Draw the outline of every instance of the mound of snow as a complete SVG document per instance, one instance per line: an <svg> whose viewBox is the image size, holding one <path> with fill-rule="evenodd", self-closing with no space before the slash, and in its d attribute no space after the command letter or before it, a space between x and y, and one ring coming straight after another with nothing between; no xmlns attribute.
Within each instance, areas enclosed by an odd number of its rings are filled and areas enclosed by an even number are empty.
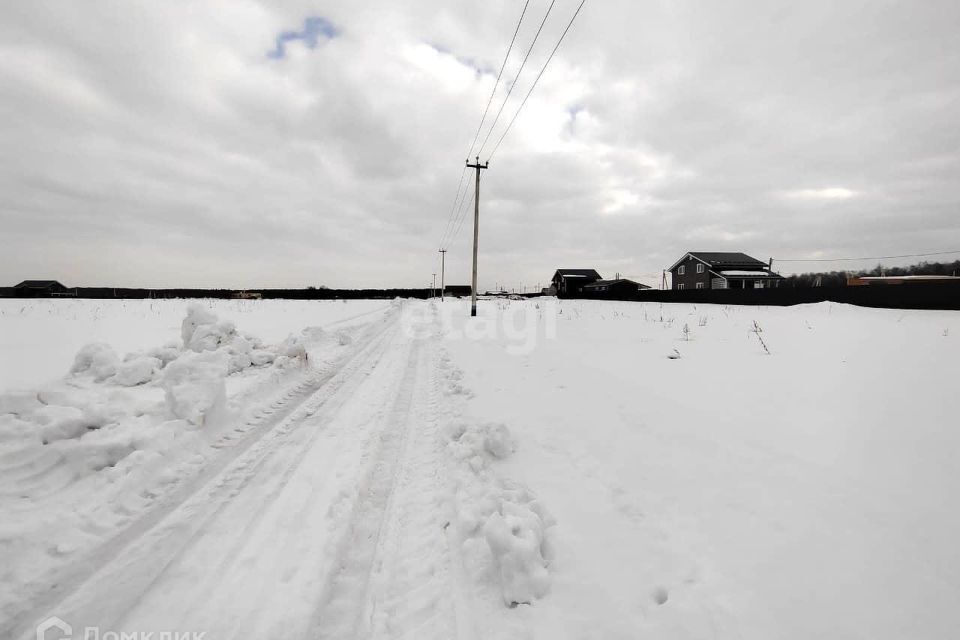
<svg viewBox="0 0 960 640"><path fill-rule="evenodd" d="M181 328L181 335L183 347L188 349L195 333L200 326L216 324L218 320L217 316L211 311L198 303L193 303L188 306L186 318L182 321Z"/></svg>
<svg viewBox="0 0 960 640"><path fill-rule="evenodd" d="M492 462L510 457L517 445L508 428L503 423L454 423L447 428L448 450L454 459L463 465L455 495L458 531L467 539L466 545L472 552L466 554L476 566L490 568L477 571L478 575L493 573L496 577L501 595L506 605L528 604L546 595L550 587L549 567L552 557L548 533L555 521L531 492L522 485L497 478L488 467Z"/></svg>
<svg viewBox="0 0 960 640"><path fill-rule="evenodd" d="M81 348L75 357L74 363L69 372L76 375L85 374L92 375L96 381L102 381L115 374L120 363L120 359L112 347L104 343L91 343Z"/></svg>
<svg viewBox="0 0 960 640"><path fill-rule="evenodd" d="M175 343L169 343L161 347L154 348L148 351L146 355L160 360L161 364L161 368L165 366L180 356L181 352L179 346Z"/></svg>
<svg viewBox="0 0 960 640"><path fill-rule="evenodd" d="M455 458L467 461L474 471L479 471L487 466L490 459L504 459L514 452L516 445L507 427L501 423L486 423L478 424L456 423L449 428L448 433L450 440L449 446Z"/></svg>
<svg viewBox="0 0 960 640"><path fill-rule="evenodd" d="M549 559L551 554L546 535L546 529L553 521L545 515L536 501L518 503L505 499L498 510L490 515L483 527L483 534L492 554L500 582L502 596L505 604L512 606L519 604L530 604L534 599L543 597L550 589Z"/></svg>
<svg viewBox="0 0 960 640"><path fill-rule="evenodd" d="M94 422L84 415L84 411L76 407L49 405L36 411L29 417L33 422L40 426L39 430L44 443L79 437L87 431L89 426L93 426Z"/></svg>
<svg viewBox="0 0 960 640"><path fill-rule="evenodd" d="M144 384L153 380L164 364L160 359L150 356L137 356L130 359L126 360L117 367L115 375L110 380L116 384L128 387Z"/></svg>
<svg viewBox="0 0 960 640"><path fill-rule="evenodd" d="M184 354L165 368L160 382L165 392L166 403L173 415L197 426L203 425L208 419L224 408L226 397L225 378L228 372L229 360L226 354L214 352Z"/></svg>

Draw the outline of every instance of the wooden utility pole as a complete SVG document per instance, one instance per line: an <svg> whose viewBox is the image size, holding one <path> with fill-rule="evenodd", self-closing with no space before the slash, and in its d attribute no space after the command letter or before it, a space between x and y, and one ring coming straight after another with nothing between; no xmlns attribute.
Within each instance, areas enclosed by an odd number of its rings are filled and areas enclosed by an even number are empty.
<svg viewBox="0 0 960 640"><path fill-rule="evenodd" d="M479 225L479 204L480 182L480 171L488 168L489 162L481 165L479 162L479 156L476 156L476 160L475 164L469 164L469 158L466 162L466 167L476 169L475 190L475 206L474 229L473 248L472 281L471 316L476 317L477 291L477 276Z"/></svg>
<svg viewBox="0 0 960 640"><path fill-rule="evenodd" d="M446 249L440 249L439 251L441 254L441 288L440 295L442 301L444 299L445 283L445 257Z"/></svg>

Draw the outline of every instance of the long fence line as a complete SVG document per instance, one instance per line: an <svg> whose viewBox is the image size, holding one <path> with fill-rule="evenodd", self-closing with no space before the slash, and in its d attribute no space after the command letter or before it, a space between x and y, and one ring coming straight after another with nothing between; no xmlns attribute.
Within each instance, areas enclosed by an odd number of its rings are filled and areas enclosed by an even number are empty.
<svg viewBox="0 0 960 640"><path fill-rule="evenodd" d="M835 302L875 308L960 310L960 283L952 281L893 285L849 286L800 288L701 290L663 290L651 289L628 295L605 295L579 296L580 298L669 303L787 306L823 302ZM0 288L0 298L81 298L92 299L241 298L315 300L356 299L429 298L440 292L429 288L404 289L253 289L249 290L205 289L75 288L62 295L20 294L12 288ZM470 296L469 287L447 287L447 296ZM522 297L537 297L529 294Z"/></svg>
<svg viewBox="0 0 960 640"><path fill-rule="evenodd" d="M788 306L824 302L842 303L875 308L960 310L960 283L951 281L892 285L848 286L800 288L701 290L644 290L632 295L609 299L620 299L651 302L744 305ZM601 296L589 296L596 299Z"/></svg>

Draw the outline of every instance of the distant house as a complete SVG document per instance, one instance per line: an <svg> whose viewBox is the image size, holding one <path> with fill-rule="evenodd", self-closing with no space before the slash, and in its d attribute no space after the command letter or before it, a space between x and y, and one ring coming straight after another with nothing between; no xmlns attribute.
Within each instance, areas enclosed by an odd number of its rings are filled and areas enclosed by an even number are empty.
<svg viewBox="0 0 960 640"><path fill-rule="evenodd" d="M558 297L575 297L579 295L584 286L602 279L600 275L595 269L558 269L553 276L552 281L552 286Z"/></svg>
<svg viewBox="0 0 960 640"><path fill-rule="evenodd" d="M754 289L779 287L784 278L770 269L768 264L743 253L727 252L689 252L668 269L672 275L672 290L695 289Z"/></svg>
<svg viewBox="0 0 960 640"><path fill-rule="evenodd" d="M611 297L628 296L634 294L643 289L650 289L649 286L624 278L618 278L609 280L599 280L583 286L581 290L584 296Z"/></svg>
<svg viewBox="0 0 960 640"><path fill-rule="evenodd" d="M26 280L13 287L15 297L45 297L65 295L70 295L72 292L66 287L57 281L51 280Z"/></svg>
<svg viewBox="0 0 960 640"><path fill-rule="evenodd" d="M472 295L472 289L471 285L446 285L444 289L445 295L451 296L464 297Z"/></svg>

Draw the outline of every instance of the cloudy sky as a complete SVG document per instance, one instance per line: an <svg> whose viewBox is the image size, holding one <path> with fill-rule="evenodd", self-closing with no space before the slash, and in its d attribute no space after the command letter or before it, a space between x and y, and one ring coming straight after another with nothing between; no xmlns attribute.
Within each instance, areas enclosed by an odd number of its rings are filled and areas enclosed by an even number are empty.
<svg viewBox="0 0 960 640"><path fill-rule="evenodd" d="M0 3L0 284L51 277L70 285L270 287L331 286L422 286L430 282L466 156L524 1L412 0L408 2L273 2L249 0L171 2L38 0ZM741 250L763 259L885 255L960 249L960 2L951 1L589 0L482 178L480 287L544 284L556 267L591 267L656 284L659 273L688 250ZM580 0L557 0L484 155L516 109ZM550 0L531 0L492 110L498 109ZM447 283L469 282L470 220L449 244ZM782 264L784 271L853 266Z"/></svg>

